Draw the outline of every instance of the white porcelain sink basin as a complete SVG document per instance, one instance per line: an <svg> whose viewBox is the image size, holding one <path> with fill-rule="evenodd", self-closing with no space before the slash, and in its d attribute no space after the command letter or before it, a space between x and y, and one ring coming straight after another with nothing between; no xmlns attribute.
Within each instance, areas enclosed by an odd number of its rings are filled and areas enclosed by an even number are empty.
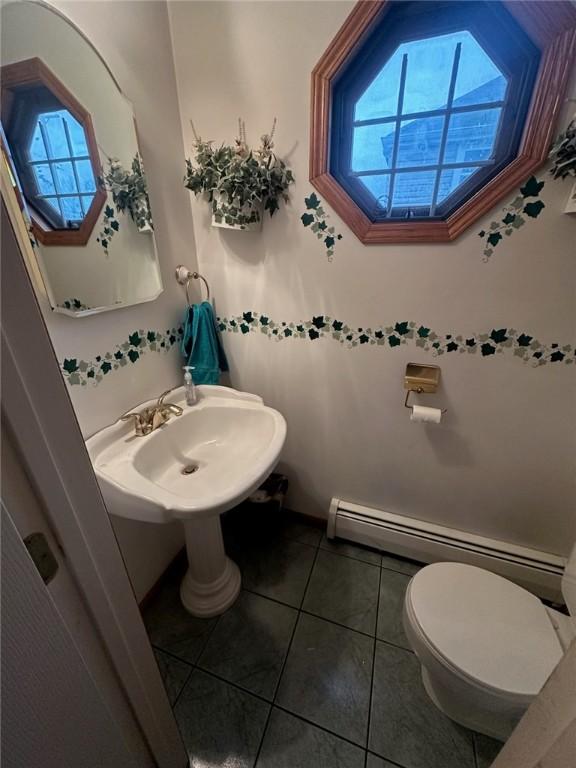
<svg viewBox="0 0 576 768"><path fill-rule="evenodd" d="M278 460L286 435L286 422L280 413L264 405L262 399L257 396L218 386L198 386L198 403L186 407L183 387L173 390L165 400L183 407L182 416L174 416L165 424L147 436L135 436L133 423L119 421L95 434L86 443L104 497L110 512L115 515L151 523L166 523L178 518L184 523L190 567L181 588L181 597L186 607L194 614L204 616L220 613L233 602L240 588L240 575L235 564L225 556L218 515L247 498L271 472ZM137 411L156 402L151 401L135 407Z"/></svg>

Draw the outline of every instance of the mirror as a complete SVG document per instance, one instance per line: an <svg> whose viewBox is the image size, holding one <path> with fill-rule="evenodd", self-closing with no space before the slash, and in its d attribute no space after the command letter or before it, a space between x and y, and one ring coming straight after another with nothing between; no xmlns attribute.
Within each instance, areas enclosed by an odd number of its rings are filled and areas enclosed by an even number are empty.
<svg viewBox="0 0 576 768"><path fill-rule="evenodd" d="M1 6L2 148L25 219L29 225L31 241L48 298L53 310L76 318L156 299L163 290L153 231L153 224L142 161L140 157L133 110L104 61L83 34L55 10L41 3L22 1Z"/></svg>

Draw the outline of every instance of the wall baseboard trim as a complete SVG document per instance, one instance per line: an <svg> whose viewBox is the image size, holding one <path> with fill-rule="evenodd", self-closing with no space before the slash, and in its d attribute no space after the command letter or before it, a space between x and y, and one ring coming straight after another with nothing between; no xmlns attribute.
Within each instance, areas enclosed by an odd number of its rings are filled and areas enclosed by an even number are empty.
<svg viewBox="0 0 576 768"><path fill-rule="evenodd" d="M561 579L565 565L565 559L559 556L443 526L338 499L333 497L329 508L327 538L341 538L423 562L453 561L471 564L499 574L519 584L542 598L563 602L561 591Z"/></svg>

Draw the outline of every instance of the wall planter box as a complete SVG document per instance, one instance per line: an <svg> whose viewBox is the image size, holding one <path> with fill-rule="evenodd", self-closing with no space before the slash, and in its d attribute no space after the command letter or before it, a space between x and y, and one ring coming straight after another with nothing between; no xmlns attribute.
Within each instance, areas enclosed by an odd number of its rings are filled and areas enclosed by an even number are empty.
<svg viewBox="0 0 576 768"><path fill-rule="evenodd" d="M261 231L262 227L263 210L263 206L259 204L255 206L239 206L236 201L230 203L215 192L212 204L212 226L228 229L242 231Z"/></svg>

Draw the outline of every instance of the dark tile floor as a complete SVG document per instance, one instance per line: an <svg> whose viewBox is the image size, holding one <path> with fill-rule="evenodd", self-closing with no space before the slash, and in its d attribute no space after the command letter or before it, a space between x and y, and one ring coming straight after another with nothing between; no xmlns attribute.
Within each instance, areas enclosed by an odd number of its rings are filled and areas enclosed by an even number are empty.
<svg viewBox="0 0 576 768"><path fill-rule="evenodd" d="M402 628L402 601L409 580L419 564L346 543L328 541L322 531L292 515L244 505L223 518L227 552L241 567L244 586L236 603L219 619L202 620L191 617L180 604L178 590L183 568L171 568L143 615L193 768L489 768L501 744L460 727L441 714L430 702L421 683L419 662L410 650Z"/></svg>

